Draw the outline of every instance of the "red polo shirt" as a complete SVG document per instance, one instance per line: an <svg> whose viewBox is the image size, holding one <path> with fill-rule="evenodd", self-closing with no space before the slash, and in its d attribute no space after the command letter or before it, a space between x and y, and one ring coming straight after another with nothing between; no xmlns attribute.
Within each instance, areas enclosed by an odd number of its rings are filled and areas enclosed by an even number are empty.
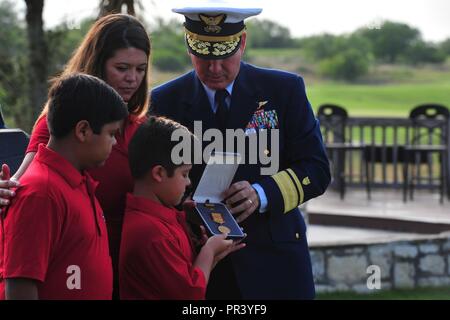
<svg viewBox="0 0 450 320"><path fill-rule="evenodd" d="M25 278L37 280L39 299L112 299L112 268L109 253L107 233L102 210L94 195L96 184L88 174L83 175L78 171L63 157L41 144L34 160L20 180L21 184L6 213L2 217L0 264L0 298L4 299L5 278Z"/></svg>
<svg viewBox="0 0 450 320"><path fill-rule="evenodd" d="M126 199L126 193L132 192L134 182L129 168L128 155L128 145L137 128L147 119L133 115L129 115L124 124L124 129L122 134L116 135L117 144L114 145L109 157L103 166L89 171L91 175L99 184L96 193L97 198L101 205L105 216L107 225L111 257L113 262L114 274L118 275L118 264L121 232ZM47 125L46 117L42 117L37 123L32 133L27 152L36 152L39 143L47 144L49 137L49 133Z"/></svg>
<svg viewBox="0 0 450 320"><path fill-rule="evenodd" d="M128 194L122 237L119 268L120 290L121 299L162 299L166 300L183 299L205 299L206 281L202 270L193 266L194 257L192 247L185 228L185 217L184 212L180 212L144 198Z"/></svg>

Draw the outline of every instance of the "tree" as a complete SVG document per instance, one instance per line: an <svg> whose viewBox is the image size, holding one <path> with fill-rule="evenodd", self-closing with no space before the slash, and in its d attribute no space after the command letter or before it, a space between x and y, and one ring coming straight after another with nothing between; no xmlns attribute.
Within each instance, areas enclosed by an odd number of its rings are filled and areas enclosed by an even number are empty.
<svg viewBox="0 0 450 320"><path fill-rule="evenodd" d="M322 60L319 64L319 69L320 73L326 76L330 76L331 78L352 81L356 80L359 77L368 73L369 69L369 59L365 54L358 50L354 48L347 48L346 50L338 53L329 58Z"/></svg>
<svg viewBox="0 0 450 320"><path fill-rule="evenodd" d="M99 17L105 16L112 13L123 13L122 9L125 5L126 7L126 12L131 15L135 16L136 15L135 4L140 7L142 7L142 3L138 0L134 1L135 0L101 0L100 3L100 10Z"/></svg>
<svg viewBox="0 0 450 320"><path fill-rule="evenodd" d="M68 22L63 22L51 29L46 31L46 37L49 50L49 62L48 67L49 75L52 76L59 74L63 69L65 64L67 63L73 52L81 42L91 26L94 20L93 18L86 18L80 22L79 27L75 28L71 27Z"/></svg>
<svg viewBox="0 0 450 320"><path fill-rule="evenodd" d="M318 61L323 59L332 57L338 51L335 44L337 36L329 34L323 34L321 35L313 36L302 39L298 41L298 46L303 49L304 49L306 56L310 59L314 61Z"/></svg>
<svg viewBox="0 0 450 320"><path fill-rule="evenodd" d="M281 25L276 22L268 20L256 20L258 19L250 21L247 25L248 33L249 34L248 41L250 48L273 48L292 47L294 43L291 37L289 29Z"/></svg>
<svg viewBox="0 0 450 320"><path fill-rule="evenodd" d="M184 41L185 35L177 20L171 20L166 22L162 19L157 19L156 25L151 34L153 47L152 54L152 65L162 71L182 71L190 66L190 61Z"/></svg>
<svg viewBox="0 0 450 320"><path fill-rule="evenodd" d="M445 40L441 43L440 42L440 47L443 52L448 56L450 56L450 38L448 38Z"/></svg>
<svg viewBox="0 0 450 320"><path fill-rule="evenodd" d="M414 65L425 63L440 63L444 62L446 58L446 54L442 47L437 46L433 44L424 42L423 41L419 41L414 44L403 54L405 61Z"/></svg>
<svg viewBox="0 0 450 320"><path fill-rule="evenodd" d="M24 26L17 17L17 13L14 9L14 3L8 0L0 2L0 79L0 103L3 113L6 118L6 125L13 127L19 127L28 130L31 125L31 111L27 99L27 83L26 70L28 51Z"/></svg>
<svg viewBox="0 0 450 320"><path fill-rule="evenodd" d="M47 94L47 75L48 77L47 66L48 63L47 56L48 51L43 28L43 20L42 16L44 4L44 0L25 0L27 9L26 10L27 31L29 50L29 69L28 73L29 85L29 103L32 108L32 117L36 119L42 107L45 102Z"/></svg>
<svg viewBox="0 0 450 320"><path fill-rule="evenodd" d="M405 24L387 21L383 23L377 28L363 28L357 31L358 34L368 39L372 45L372 51L375 57L383 61L390 63L395 63L402 54L407 51L416 43L421 40L421 36L420 31Z"/></svg>

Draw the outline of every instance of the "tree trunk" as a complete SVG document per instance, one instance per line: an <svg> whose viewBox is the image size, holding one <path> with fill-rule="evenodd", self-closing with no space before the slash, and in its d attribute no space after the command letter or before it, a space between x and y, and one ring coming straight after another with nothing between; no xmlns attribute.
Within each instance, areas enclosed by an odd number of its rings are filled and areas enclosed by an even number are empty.
<svg viewBox="0 0 450 320"><path fill-rule="evenodd" d="M125 5L127 9L127 13L131 15L135 16L135 6L134 0L101 0L100 3L100 10L99 17L101 17L105 16L109 14L118 13L122 13L122 7Z"/></svg>
<svg viewBox="0 0 450 320"><path fill-rule="evenodd" d="M40 112L44 103L45 103L47 94L47 62L47 46L43 28L43 19L42 14L43 12L44 0L25 0L27 8L26 11L27 31L29 50L29 70L28 74L29 88L29 103L32 110L32 115L33 119L36 119Z"/></svg>

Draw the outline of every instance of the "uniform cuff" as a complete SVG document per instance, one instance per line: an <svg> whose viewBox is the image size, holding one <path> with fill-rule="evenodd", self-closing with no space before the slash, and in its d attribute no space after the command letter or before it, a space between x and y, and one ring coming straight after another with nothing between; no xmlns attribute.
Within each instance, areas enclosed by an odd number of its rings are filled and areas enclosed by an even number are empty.
<svg viewBox="0 0 450 320"><path fill-rule="evenodd" d="M253 189L254 188L258 195L260 204L259 211L261 213L263 213L267 211L268 209L268 202L267 197L264 190L259 184L255 183L256 184L252 184Z"/></svg>

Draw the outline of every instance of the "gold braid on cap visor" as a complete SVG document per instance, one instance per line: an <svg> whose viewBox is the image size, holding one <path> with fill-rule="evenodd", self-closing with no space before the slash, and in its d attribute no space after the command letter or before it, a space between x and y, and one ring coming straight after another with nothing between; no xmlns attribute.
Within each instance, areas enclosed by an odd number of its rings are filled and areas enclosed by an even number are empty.
<svg viewBox="0 0 450 320"><path fill-rule="evenodd" d="M216 56L222 56L231 53L235 50L239 43L241 34L246 30L243 30L235 35L229 36L216 37L206 36L199 35L191 32L186 29L186 37L189 47L194 51L199 54L203 55L207 55L212 54Z"/></svg>

